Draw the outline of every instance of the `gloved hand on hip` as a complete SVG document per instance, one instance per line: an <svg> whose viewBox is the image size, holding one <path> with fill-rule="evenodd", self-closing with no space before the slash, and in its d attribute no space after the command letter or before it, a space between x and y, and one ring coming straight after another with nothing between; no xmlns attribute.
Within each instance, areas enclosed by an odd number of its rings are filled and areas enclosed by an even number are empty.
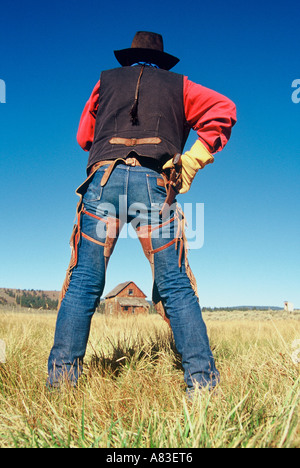
<svg viewBox="0 0 300 468"><path fill-rule="evenodd" d="M198 139L190 150L181 155L182 169L182 187L179 192L181 194L185 193L189 190L195 176L199 169L202 169L206 165L214 162L214 157L205 147ZM163 166L163 170L168 169L173 167L173 160L171 159Z"/></svg>

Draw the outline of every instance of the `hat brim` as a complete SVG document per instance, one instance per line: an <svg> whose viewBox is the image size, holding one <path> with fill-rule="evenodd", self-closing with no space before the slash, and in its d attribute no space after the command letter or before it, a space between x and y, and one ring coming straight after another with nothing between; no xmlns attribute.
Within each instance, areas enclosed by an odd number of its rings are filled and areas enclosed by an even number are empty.
<svg viewBox="0 0 300 468"><path fill-rule="evenodd" d="M148 62L156 64L160 68L167 70L169 70L175 66L179 61L179 59L165 52L162 52L154 49L138 48L128 48L114 51L115 56L119 63L123 66L129 66L137 62Z"/></svg>

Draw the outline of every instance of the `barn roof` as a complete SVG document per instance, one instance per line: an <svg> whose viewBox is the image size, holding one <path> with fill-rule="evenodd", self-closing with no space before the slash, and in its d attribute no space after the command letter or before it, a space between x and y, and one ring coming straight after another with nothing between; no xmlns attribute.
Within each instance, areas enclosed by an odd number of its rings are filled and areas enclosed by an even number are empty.
<svg viewBox="0 0 300 468"><path fill-rule="evenodd" d="M121 283L111 290L105 297L106 298L114 297L115 296L125 288L132 282L130 281L126 281L128 282Z"/></svg>
<svg viewBox="0 0 300 468"><path fill-rule="evenodd" d="M121 283L111 290L105 297L105 299L109 298L114 297L117 295L130 284L132 283L135 284L133 281L126 281L128 282ZM135 285L145 296L146 298L146 295L138 288L139 287Z"/></svg>

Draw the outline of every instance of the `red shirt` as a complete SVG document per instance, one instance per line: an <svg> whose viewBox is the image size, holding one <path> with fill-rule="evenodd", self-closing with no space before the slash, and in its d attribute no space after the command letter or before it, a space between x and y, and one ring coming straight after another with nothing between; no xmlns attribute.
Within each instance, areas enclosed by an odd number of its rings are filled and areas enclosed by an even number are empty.
<svg viewBox="0 0 300 468"><path fill-rule="evenodd" d="M213 154L223 149L230 137L232 128L236 122L236 106L230 99L217 92L191 81L186 76L184 77L183 94L185 116L192 129L196 131L199 139L209 151ZM89 151L93 141L94 135L96 117L99 103L100 82L99 80L85 106L81 117L77 134L77 140L79 144L85 151Z"/></svg>

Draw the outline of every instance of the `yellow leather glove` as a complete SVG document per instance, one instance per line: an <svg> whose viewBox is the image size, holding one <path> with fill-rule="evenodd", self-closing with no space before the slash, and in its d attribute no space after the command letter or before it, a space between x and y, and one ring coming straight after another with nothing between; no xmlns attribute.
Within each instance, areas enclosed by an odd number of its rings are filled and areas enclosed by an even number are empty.
<svg viewBox="0 0 300 468"><path fill-rule="evenodd" d="M186 152L181 156L182 168L182 187L178 193L185 193L189 190L195 176L199 169L201 169L206 165L214 162L214 157L205 147L198 139L190 150ZM173 166L171 158L163 167L163 169L167 169Z"/></svg>

